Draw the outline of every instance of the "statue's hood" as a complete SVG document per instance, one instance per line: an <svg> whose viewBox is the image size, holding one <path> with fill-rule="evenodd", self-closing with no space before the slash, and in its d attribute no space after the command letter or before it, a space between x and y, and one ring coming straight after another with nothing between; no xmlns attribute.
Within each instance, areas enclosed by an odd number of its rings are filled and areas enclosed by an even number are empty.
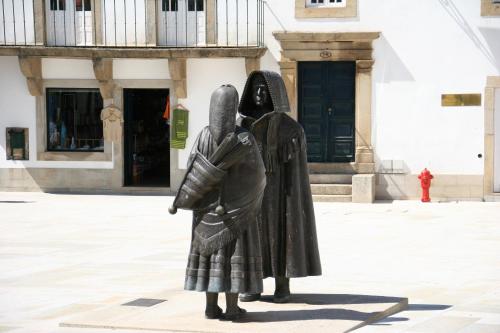
<svg viewBox="0 0 500 333"><path fill-rule="evenodd" d="M235 126L236 112L238 105L239 98L238 97L238 92L234 86L227 84L221 86L214 91L211 96L209 112L209 128L213 138L218 145L226 136L226 135L235 131Z"/></svg>
<svg viewBox="0 0 500 333"><path fill-rule="evenodd" d="M255 118L253 114L256 109L252 96L252 81L257 76L261 76L264 78L268 88L273 109L274 112L290 112L290 108L285 86L282 78L278 73L270 71L253 71L249 76L246 82L238 109L239 115Z"/></svg>

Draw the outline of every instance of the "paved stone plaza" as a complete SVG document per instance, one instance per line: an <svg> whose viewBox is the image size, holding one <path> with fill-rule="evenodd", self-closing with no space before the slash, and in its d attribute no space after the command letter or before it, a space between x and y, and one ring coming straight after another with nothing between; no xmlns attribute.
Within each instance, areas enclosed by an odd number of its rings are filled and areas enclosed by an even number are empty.
<svg viewBox="0 0 500 333"><path fill-rule="evenodd" d="M74 332L134 332L120 329L60 327L84 319L102 326L119 312L138 311L136 307L126 307L121 304L140 298L159 298L167 301L141 310L134 315L137 322L144 321L144 329L153 321L182 323L191 322L191 327L171 326L173 330L217 332L221 331L246 332L283 331L333 332L345 330L347 323L373 318L372 314L400 300L408 299L408 309L361 328L356 332L421 332L500 333L500 203L459 202L425 204L414 201L368 204L336 203L315 203L323 271L322 277L292 280L292 291L302 294L295 297L296 304L276 305L265 302L243 305L253 313L250 320L220 329L202 318L204 295L182 291L191 225L189 212L180 212L173 217L166 212L173 197L147 196L91 196L32 193L0 193L0 332ZM265 280L265 294L273 294L273 282ZM175 316L181 309L193 309L189 317Z"/></svg>

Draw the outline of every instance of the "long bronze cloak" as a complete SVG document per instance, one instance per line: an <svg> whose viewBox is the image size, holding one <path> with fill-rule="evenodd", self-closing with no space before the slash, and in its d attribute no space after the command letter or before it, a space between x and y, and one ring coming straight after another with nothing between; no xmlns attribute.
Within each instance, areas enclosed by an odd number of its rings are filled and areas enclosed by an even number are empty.
<svg viewBox="0 0 500 333"><path fill-rule="evenodd" d="M316 231L315 218L308 173L305 135L301 125L286 114L290 109L283 80L277 73L265 71L256 71L251 73L246 83L238 111L240 115L237 124L249 130L254 136L258 143L266 170L267 184L264 193L261 210L261 223L260 228L264 277L289 277L289 278L321 275L321 266ZM258 118L252 95L252 80L259 75L265 78L272 103L272 110Z"/></svg>

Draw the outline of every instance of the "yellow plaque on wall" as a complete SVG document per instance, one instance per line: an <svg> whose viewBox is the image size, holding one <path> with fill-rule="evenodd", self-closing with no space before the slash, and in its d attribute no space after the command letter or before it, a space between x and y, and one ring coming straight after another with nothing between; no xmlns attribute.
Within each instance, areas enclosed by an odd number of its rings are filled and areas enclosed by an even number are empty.
<svg viewBox="0 0 500 333"><path fill-rule="evenodd" d="M446 107L457 106L481 106L481 94L442 94L441 98L442 106Z"/></svg>

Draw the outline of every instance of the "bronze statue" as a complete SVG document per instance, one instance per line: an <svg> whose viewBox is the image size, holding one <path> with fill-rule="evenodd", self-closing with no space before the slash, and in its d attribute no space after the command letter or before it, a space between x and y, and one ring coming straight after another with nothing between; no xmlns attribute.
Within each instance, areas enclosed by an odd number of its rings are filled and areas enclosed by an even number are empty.
<svg viewBox="0 0 500 333"><path fill-rule="evenodd" d="M273 302L281 303L288 302L290 295L289 278L321 275L321 266L318 248L314 212L308 173L305 135L301 125L286 114L290 109L284 83L280 75L269 71L253 71L248 78L243 92L238 111L240 115L236 123L249 130L254 136L259 146L266 170L267 183L262 203L260 228L264 277L274 277L276 286ZM260 293L246 293L240 296L240 301L253 301L260 298Z"/></svg>
<svg viewBox="0 0 500 333"><path fill-rule="evenodd" d="M210 319L221 318L232 320L239 318L246 311L238 307L238 293L262 293L262 262L257 220L260 209L266 182L265 169L255 140L250 132L235 125L238 102L238 93L232 85L223 85L211 95L209 125L202 130L195 143L188 162L188 169L170 211L174 214L177 208L193 210L192 239L185 280L185 289L206 292L206 305L205 316ZM224 315L217 303L220 292L226 293L226 311Z"/></svg>

